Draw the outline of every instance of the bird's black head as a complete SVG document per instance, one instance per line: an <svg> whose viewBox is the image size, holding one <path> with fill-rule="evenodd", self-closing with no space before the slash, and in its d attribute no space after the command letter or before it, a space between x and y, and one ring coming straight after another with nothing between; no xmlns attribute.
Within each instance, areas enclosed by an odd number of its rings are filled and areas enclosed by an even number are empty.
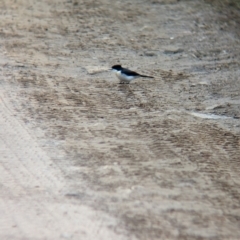
<svg viewBox="0 0 240 240"><path fill-rule="evenodd" d="M118 71L122 69L121 65L116 65L112 66L113 71L114 70L117 70Z"/></svg>

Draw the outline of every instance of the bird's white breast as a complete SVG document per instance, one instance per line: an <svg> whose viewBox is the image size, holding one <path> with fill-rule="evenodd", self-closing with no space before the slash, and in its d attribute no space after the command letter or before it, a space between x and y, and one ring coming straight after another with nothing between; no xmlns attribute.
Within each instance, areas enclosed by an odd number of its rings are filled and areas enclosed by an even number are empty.
<svg viewBox="0 0 240 240"><path fill-rule="evenodd" d="M134 76L128 76L126 75L121 73L121 71L116 71L116 76L121 80L119 81L129 82L134 79Z"/></svg>

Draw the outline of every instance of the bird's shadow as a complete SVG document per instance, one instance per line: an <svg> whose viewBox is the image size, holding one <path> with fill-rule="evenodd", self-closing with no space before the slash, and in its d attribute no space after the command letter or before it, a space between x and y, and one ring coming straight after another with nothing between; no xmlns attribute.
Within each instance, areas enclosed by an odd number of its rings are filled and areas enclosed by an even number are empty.
<svg viewBox="0 0 240 240"><path fill-rule="evenodd" d="M130 84L119 84L118 87L118 91L126 95L126 97L134 96L134 90L133 92L132 88Z"/></svg>

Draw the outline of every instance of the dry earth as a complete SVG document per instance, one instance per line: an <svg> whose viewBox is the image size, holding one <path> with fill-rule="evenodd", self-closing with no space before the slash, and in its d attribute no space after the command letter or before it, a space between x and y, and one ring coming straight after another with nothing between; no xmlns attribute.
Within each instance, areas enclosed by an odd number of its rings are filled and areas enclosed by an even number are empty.
<svg viewBox="0 0 240 240"><path fill-rule="evenodd" d="M239 9L229 6L210 5L211 1L140 0L122 1L101 0L97 1L85 0L43 0L39 1L21 0L1 0L0 5L0 75L0 180L0 239L38 239L198 239L240 239L240 68ZM153 75L155 79L139 79L128 85L119 85L116 77L106 70L116 62L144 74Z"/></svg>

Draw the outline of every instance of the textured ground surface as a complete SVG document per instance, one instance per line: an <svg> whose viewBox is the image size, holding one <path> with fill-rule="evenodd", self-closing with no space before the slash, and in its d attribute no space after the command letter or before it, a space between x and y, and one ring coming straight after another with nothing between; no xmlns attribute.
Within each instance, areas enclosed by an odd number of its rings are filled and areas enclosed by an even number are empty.
<svg viewBox="0 0 240 240"><path fill-rule="evenodd" d="M0 239L143 239L240 239L240 67L239 12L232 6L224 8L201 1L140 0L126 1L55 0L27 1L2 0L0 4L0 177ZM144 74L151 75L156 79L139 79L128 85L119 85L117 78L106 70L116 62Z"/></svg>

